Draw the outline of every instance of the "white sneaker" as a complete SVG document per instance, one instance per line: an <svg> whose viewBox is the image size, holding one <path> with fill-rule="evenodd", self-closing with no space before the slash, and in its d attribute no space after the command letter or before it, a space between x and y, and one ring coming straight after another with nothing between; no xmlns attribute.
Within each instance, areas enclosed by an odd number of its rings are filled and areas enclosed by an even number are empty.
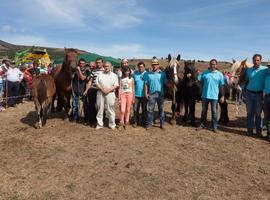
<svg viewBox="0 0 270 200"><path fill-rule="evenodd" d="M96 130L102 129L104 127L102 126L97 125L96 128Z"/></svg>

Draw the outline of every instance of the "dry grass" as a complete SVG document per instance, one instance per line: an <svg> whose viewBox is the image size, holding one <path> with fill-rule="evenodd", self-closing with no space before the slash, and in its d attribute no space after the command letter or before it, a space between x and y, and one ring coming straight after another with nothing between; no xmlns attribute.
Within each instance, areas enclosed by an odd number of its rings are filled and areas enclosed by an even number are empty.
<svg viewBox="0 0 270 200"><path fill-rule="evenodd" d="M40 130L36 130L32 126L35 122L34 106L31 101L13 108L0 113L1 126L0 139L0 199L17 200L27 200L90 199L237 199L270 199L270 144L266 141L256 138L252 138L243 136L245 129L245 112L235 115L235 105L229 104L231 123L226 127L221 127L221 131L217 134L207 130L196 132L194 128L181 123L173 126L167 123L165 132L155 127L147 132L141 127L124 131L112 131L106 128L98 131L86 126L63 122L60 118L49 119L47 126ZM169 113L170 103L166 102L166 109ZM199 103L197 107L197 118L200 111Z"/></svg>

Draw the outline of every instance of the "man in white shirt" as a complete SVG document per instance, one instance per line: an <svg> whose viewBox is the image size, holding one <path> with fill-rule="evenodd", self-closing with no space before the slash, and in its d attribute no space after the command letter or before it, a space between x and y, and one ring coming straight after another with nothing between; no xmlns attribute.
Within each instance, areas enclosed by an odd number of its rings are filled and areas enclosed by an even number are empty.
<svg viewBox="0 0 270 200"><path fill-rule="evenodd" d="M109 122L109 127L114 130L116 126L115 121L115 113L114 109L115 103L115 92L114 92L117 87L119 87L118 78L116 74L112 72L112 65L110 62L106 62L104 66L104 72L101 73L97 78L96 82L96 86L98 90L97 95L97 100L96 104L98 111L96 118L97 118L97 124L96 129L100 129L103 128L103 119L104 109L106 108L108 114Z"/></svg>
<svg viewBox="0 0 270 200"><path fill-rule="evenodd" d="M20 95L19 94L19 89L20 83L23 78L23 74L17 67L16 69L15 63L12 63L9 68L7 72L5 74L7 80L8 96L8 106L15 107L16 105L17 100L16 96ZM13 98L14 97L16 98Z"/></svg>

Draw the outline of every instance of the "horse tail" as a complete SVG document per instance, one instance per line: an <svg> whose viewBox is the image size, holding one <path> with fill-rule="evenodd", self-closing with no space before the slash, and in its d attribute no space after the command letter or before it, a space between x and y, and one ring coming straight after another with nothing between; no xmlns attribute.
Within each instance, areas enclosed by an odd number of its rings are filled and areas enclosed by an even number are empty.
<svg viewBox="0 0 270 200"><path fill-rule="evenodd" d="M42 105L42 104L47 98L47 86L46 82L44 78L41 78L39 83L37 89L38 100L41 105Z"/></svg>

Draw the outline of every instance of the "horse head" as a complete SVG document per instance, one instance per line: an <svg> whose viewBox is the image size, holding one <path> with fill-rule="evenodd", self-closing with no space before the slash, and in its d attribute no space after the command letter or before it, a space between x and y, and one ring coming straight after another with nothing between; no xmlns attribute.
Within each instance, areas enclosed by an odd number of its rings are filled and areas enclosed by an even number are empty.
<svg viewBox="0 0 270 200"><path fill-rule="evenodd" d="M178 58L172 58L170 54L168 56L168 65L165 70L167 78L175 83L176 86L180 81L181 81L183 77L183 73L181 69L180 63L180 59L181 57L179 53L177 57Z"/></svg>
<svg viewBox="0 0 270 200"><path fill-rule="evenodd" d="M77 61L78 53L76 49L72 48L64 48L65 57L64 62L64 66L69 67L70 67L72 72L74 72L76 70L77 66Z"/></svg>
<svg viewBox="0 0 270 200"><path fill-rule="evenodd" d="M184 68L184 78L188 79L189 81L190 79L195 80L197 77L197 71L195 67L195 60L191 61L192 60L188 60L184 62L185 67Z"/></svg>
<svg viewBox="0 0 270 200"><path fill-rule="evenodd" d="M240 83L241 85L244 81L245 77L245 72L247 68L249 68L253 66L253 64L247 62L247 59L246 59L242 61L237 61L233 60L233 64L231 68L231 70L233 78L232 82L234 85L238 85Z"/></svg>

